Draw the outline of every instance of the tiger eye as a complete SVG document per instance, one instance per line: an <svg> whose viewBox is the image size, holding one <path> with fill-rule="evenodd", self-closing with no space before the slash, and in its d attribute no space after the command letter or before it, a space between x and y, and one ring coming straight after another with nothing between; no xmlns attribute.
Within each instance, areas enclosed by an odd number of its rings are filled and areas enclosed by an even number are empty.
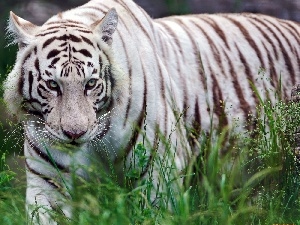
<svg viewBox="0 0 300 225"><path fill-rule="evenodd" d="M95 87L96 83L97 83L97 79L91 79L87 82L86 87L87 89L91 89L91 88Z"/></svg>
<svg viewBox="0 0 300 225"><path fill-rule="evenodd" d="M53 80L49 80L48 82L47 80L47 85L50 89L55 90L58 88L58 83L57 82Z"/></svg>

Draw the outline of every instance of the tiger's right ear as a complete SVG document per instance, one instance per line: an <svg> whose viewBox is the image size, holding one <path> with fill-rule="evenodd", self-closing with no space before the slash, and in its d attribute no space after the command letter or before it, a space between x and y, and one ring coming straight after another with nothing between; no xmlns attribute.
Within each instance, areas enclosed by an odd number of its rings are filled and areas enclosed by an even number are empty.
<svg viewBox="0 0 300 225"><path fill-rule="evenodd" d="M106 44L111 45L112 43L112 36L113 34L116 30L118 22L118 15L115 8L113 8L108 11L108 12L104 17L104 18L95 22L91 25L92 30L93 30L100 34L102 39Z"/></svg>
<svg viewBox="0 0 300 225"><path fill-rule="evenodd" d="M10 12L10 16L7 29L9 37L13 39L11 43L11 44L15 44L18 43L20 49L28 45L34 37L39 27L35 25L30 22L23 19L19 17L12 12Z"/></svg>

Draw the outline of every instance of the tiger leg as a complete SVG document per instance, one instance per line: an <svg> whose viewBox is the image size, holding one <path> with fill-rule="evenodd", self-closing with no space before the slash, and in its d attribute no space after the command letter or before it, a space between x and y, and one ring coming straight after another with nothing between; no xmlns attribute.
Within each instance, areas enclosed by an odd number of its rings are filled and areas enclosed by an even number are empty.
<svg viewBox="0 0 300 225"><path fill-rule="evenodd" d="M71 208L66 204L64 199L67 199L63 195L56 190L58 188L54 184L52 185L39 176L27 170L27 178L26 201L26 207L28 215L28 219L31 223L35 224L50 225L56 225L57 223L54 218L56 216L59 214L62 214L67 217L71 218Z"/></svg>

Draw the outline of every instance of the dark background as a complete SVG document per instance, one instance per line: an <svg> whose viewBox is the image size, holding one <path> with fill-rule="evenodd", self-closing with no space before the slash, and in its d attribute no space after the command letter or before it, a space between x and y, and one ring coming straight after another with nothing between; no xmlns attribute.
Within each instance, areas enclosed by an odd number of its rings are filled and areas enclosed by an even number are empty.
<svg viewBox="0 0 300 225"><path fill-rule="evenodd" d="M294 20L300 22L300 0L135 0L140 5L148 12L150 16L154 18L177 14L200 13L231 12L245 12L262 13L272 15L281 18ZM20 0L0 0L0 27L1 31L0 40L0 83L2 83L6 76L8 70L14 63L15 58L16 46L4 47L8 44L5 38L5 27L8 19L9 11L13 11L18 15L38 25L40 25L47 20L50 16L59 12L85 3L88 0L30 0L26 1ZM0 105L0 153L5 149L14 149L11 145L16 142L15 138L10 138L10 147L3 144L5 141L5 137L15 136L7 132L8 127L7 118L3 104L1 100ZM3 93L2 87L0 90L0 97ZM16 151L20 153L21 148Z"/></svg>

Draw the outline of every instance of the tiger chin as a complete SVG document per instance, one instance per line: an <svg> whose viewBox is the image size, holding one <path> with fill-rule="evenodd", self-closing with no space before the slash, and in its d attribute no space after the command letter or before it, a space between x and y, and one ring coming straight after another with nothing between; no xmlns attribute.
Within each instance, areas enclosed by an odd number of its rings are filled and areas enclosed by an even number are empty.
<svg viewBox="0 0 300 225"><path fill-rule="evenodd" d="M285 98L289 95L292 85L300 82L299 56L300 30L298 23L264 15L246 14L212 14L175 16L154 20L142 9L131 0L92 0L84 5L58 14L52 17L41 26L37 26L11 13L8 28L8 32L13 44L18 44L19 48L15 64L4 84L4 98L11 114L16 115L24 124L25 141L24 148L27 182L26 198L28 215L35 224L56 224L51 215L51 211L59 210L67 217L72 218L72 209L65 201L71 197L68 190L72 189L71 170L74 165L88 166L92 163L90 159L99 158L99 164L105 164L100 150L105 146L110 159L116 168L122 168L123 161L130 162L133 150L136 145L146 139L145 149L154 149L157 157L164 157L166 147L159 143L161 136L167 138L171 145L167 165L174 163L179 175L199 151L196 143L202 131L209 132L212 127L231 127L238 117L242 123L248 119L249 114L255 114L255 107L259 101L253 87L263 99L275 100L271 90L277 90L279 85ZM153 168L153 182L159 183L160 176L159 169ZM75 172L85 179L89 174L82 169ZM263 68L266 79L262 79L256 74ZM153 152L148 151L147 163L151 164ZM141 173L140 179L146 179L148 174L146 170ZM190 130L197 131L191 135Z"/></svg>

